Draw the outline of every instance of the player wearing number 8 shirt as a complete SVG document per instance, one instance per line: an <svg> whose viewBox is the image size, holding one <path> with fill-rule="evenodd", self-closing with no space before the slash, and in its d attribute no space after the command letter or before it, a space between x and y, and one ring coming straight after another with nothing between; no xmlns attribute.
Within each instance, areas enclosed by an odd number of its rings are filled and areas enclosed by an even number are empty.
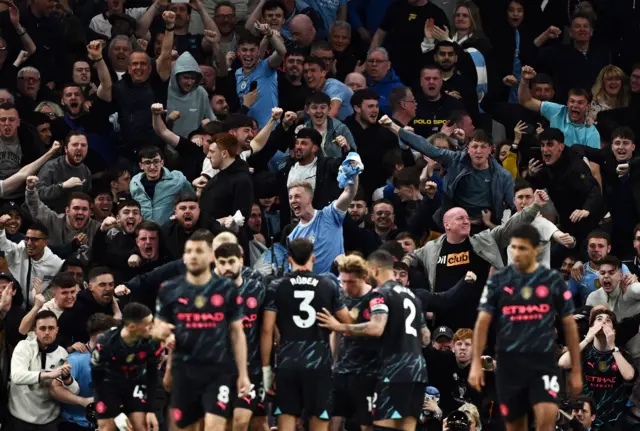
<svg viewBox="0 0 640 431"><path fill-rule="evenodd" d="M299 238L291 241L288 247L289 262L292 266L293 272L271 283L268 289L264 315L261 342L261 356L263 367L264 389L270 388L273 380L273 372L270 364L274 330L276 325L280 334L279 349L277 353L276 396L274 414L278 415L278 431L293 431L296 427L296 418L301 416L303 412L310 418L310 429L314 431L327 430L329 417L332 385L331 380L332 355L329 343L330 331L318 326L316 317L318 312L324 309L337 316L341 322L351 322L338 286L332 279L312 273L313 265L313 244L307 239Z"/></svg>
<svg viewBox="0 0 640 431"><path fill-rule="evenodd" d="M91 358L92 379L95 398L95 409L97 414L99 429L116 431L114 418L120 414L122 405L135 429L147 429L151 427L158 430L158 422L155 415L152 400L154 399L158 367L162 350L161 346L150 338L150 332L153 325L153 314L149 308L140 303L130 303L122 310L123 326L109 329L98 337Z"/></svg>
<svg viewBox="0 0 640 431"><path fill-rule="evenodd" d="M541 238L536 228L530 225L521 225L514 229L509 247L514 263L499 271L488 281L480 301L479 312L474 331L473 356L469 379L470 385L480 392L484 382L481 356L486 344L488 328L492 320L496 318L497 392L501 414L506 419L507 431L526 430L528 425L527 412L532 408L538 430L554 430L558 410L556 399L560 388L558 379L557 360L554 353L556 317L560 317L564 329L565 341L571 356L572 368L568 386L575 397L580 393L582 386L580 354L577 329L573 315L573 302L565 282L558 272L545 268L537 263L536 257L540 250Z"/></svg>
<svg viewBox="0 0 640 431"><path fill-rule="evenodd" d="M265 391L262 386L262 377L260 355L260 331L265 294L266 290L261 278L250 278L243 270L243 255L241 247L235 243L223 243L216 247L216 240L214 240L215 268L214 272L216 276L225 277L231 279L238 290L238 303L242 309L242 321L247 341L248 359L248 369L251 383L253 388L250 394L235 398L233 402L233 431L246 431L251 423L251 429L266 429L268 425L264 405Z"/></svg>
<svg viewBox="0 0 640 431"><path fill-rule="evenodd" d="M393 270L394 260L388 252L379 250L371 254L367 262L370 279L378 286L376 291L380 295L370 302L371 320L363 323L338 325L331 317L322 312L318 317L322 325L338 332L353 335L380 337L380 368L374 397L373 414L373 430L388 428L410 431L414 430L423 405L427 375L426 362L422 354L422 347L429 344L430 334L423 317L421 302L412 291L395 282Z"/></svg>
<svg viewBox="0 0 640 431"><path fill-rule="evenodd" d="M247 370L247 345L242 323L242 311L237 299L237 288L229 278L214 277L211 270L211 264L214 259L212 247L213 235L208 230L196 230L185 244L184 261L188 273L162 284L158 294L156 317L153 332L155 338L165 340L175 336L175 348L173 352L172 381L172 406L171 413L180 429L197 430L199 420L204 416L204 431L225 429L227 421L232 413L230 402L237 392L240 397L250 394L250 383ZM237 368L237 383L232 381ZM230 359L232 351L235 362L235 367Z"/></svg>

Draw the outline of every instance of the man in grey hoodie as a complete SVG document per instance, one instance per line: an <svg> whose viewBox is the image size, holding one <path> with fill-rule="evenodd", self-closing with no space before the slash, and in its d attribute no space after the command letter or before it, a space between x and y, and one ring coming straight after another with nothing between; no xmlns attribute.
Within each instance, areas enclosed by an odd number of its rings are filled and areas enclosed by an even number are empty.
<svg viewBox="0 0 640 431"><path fill-rule="evenodd" d="M183 52L178 58L172 69L168 91L167 108L168 112L178 111L180 115L173 125L173 132L178 135L186 138L190 132L199 128L203 119L215 120L216 118L210 106L207 92L200 84L202 80L202 74L198 64L189 52Z"/></svg>

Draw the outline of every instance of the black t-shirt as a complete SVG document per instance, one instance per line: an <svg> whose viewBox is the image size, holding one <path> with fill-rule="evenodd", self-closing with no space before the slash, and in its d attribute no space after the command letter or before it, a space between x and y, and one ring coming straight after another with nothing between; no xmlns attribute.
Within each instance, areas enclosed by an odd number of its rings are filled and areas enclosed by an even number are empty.
<svg viewBox="0 0 640 431"><path fill-rule="evenodd" d="M176 49L180 55L185 52L189 52L193 56L195 60L198 64L203 64L205 56L202 51L202 43L203 35L185 34L187 35L175 35L174 38L176 46Z"/></svg>
<svg viewBox="0 0 640 431"><path fill-rule="evenodd" d="M514 353L550 353L555 351L555 328L556 316L563 318L572 314L574 310L572 296L565 281L557 271L548 269L540 265L532 274L521 274L514 266L510 265L495 274L487 283L480 301L479 310L493 314L497 332L496 351Z"/></svg>
<svg viewBox="0 0 640 431"><path fill-rule="evenodd" d="M266 289L262 280L249 278L243 275L243 284L240 288L238 294L238 302L242 309L242 321L247 343L247 361L248 371L250 375L259 375L261 371L260 346L260 337Z"/></svg>
<svg viewBox="0 0 640 431"><path fill-rule="evenodd" d="M436 101L428 101L422 93L421 89L416 89L414 93L418 102L418 107L416 113L416 117L408 124L415 129L415 133L426 138L440 131L442 127L448 120L453 112L457 110L464 110L464 105L461 101L454 97L444 94Z"/></svg>
<svg viewBox="0 0 640 431"><path fill-rule="evenodd" d="M175 325L174 333L176 341L176 345L173 358L177 361L205 364L223 369L225 365L230 364L231 348L229 333L229 327L232 322L242 319L242 309L238 303L238 290L231 280L218 277L214 274L211 280L204 285L199 286L193 285L186 280L186 276L181 276L162 284L158 294L157 318ZM226 371L233 372L235 368Z"/></svg>
<svg viewBox="0 0 640 431"><path fill-rule="evenodd" d="M450 28L447 17L443 10L431 2L423 6L415 6L404 0L400 0L390 4L379 28L387 33L384 44L389 49L390 59L396 72L406 85L411 85L419 80L419 73L421 65L419 61L414 61L420 58L422 54L420 45L424 37L424 28L427 18L433 18L436 25L440 27L446 26Z"/></svg>
<svg viewBox="0 0 640 431"><path fill-rule="evenodd" d="M376 375L379 370L378 355L380 346L379 340L371 337L353 336L346 334L342 334L339 355L334 368L334 372L338 374L346 374L351 373L363 375ZM345 298L345 302L355 323L362 323L370 321L372 313L372 308L379 303L380 294L372 290L363 296L355 298L347 296Z"/></svg>
<svg viewBox="0 0 640 431"><path fill-rule="evenodd" d="M329 344L330 331L317 325L316 314L325 308L333 314L345 307L342 296L342 292L336 283L330 278L303 271L296 271L286 275L282 278L273 281L268 287L265 309L277 313L276 324L280 333L280 343L278 353L278 368L299 369L330 369L332 362L331 350Z"/></svg>
<svg viewBox="0 0 640 431"><path fill-rule="evenodd" d="M466 290L457 307L450 313L436 315L437 326L448 326L454 331L459 328L473 328L477 313L476 309L482 291L482 287L486 281L490 268L490 264L476 254L473 250L470 240L467 238L464 242L457 244L452 244L447 241L443 241L437 265L434 290L438 292L448 291L465 276L468 271L476 273L477 279L473 286Z"/></svg>
<svg viewBox="0 0 640 431"><path fill-rule="evenodd" d="M184 137L180 137L179 143L175 148L179 155L179 170L182 172L190 183L201 175L205 155L202 148Z"/></svg>
<svg viewBox="0 0 640 431"><path fill-rule="evenodd" d="M402 383L415 382L427 382L427 371L426 362L422 354L421 329L426 327L421 302L410 289L404 287L394 281L386 281L378 290L380 297L372 300L371 313L388 313L388 319L381 340L381 364L380 377L386 382L398 382Z"/></svg>
<svg viewBox="0 0 640 431"><path fill-rule="evenodd" d="M278 94L279 106L285 111L291 111L295 112L304 110L306 98L312 93L303 81L300 86L294 86L286 77L284 72L278 71Z"/></svg>

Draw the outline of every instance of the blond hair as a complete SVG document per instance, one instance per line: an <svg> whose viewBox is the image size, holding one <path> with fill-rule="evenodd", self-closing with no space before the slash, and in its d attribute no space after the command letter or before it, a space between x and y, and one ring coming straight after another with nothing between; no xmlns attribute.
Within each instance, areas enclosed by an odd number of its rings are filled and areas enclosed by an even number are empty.
<svg viewBox="0 0 640 431"><path fill-rule="evenodd" d="M478 410L476 406L470 403L464 403L458 410L465 413L469 418L471 420L476 424L476 430L481 430L482 427L480 419L480 415Z"/></svg>
<svg viewBox="0 0 640 431"><path fill-rule="evenodd" d="M222 232L215 236L212 243L212 247L214 251L221 245L229 243L234 244L238 244L238 239L236 235L230 232Z"/></svg>
<svg viewBox="0 0 640 431"><path fill-rule="evenodd" d="M629 102L630 96L629 79L623 70L617 66L613 65L607 65L601 69L596 79L591 91L593 96L592 100L599 102L608 104L613 109L627 106ZM606 78L612 78L610 77L620 78L622 82L621 88L618 94L613 98L606 93L604 83Z"/></svg>
<svg viewBox="0 0 640 431"><path fill-rule="evenodd" d="M336 260L338 271L341 273L353 274L360 278L365 279L368 273L366 260L360 256L353 254L346 256L341 256L338 258Z"/></svg>
<svg viewBox="0 0 640 431"><path fill-rule="evenodd" d="M298 181L300 182L295 182L288 186L288 191L290 192L293 188L300 187L305 189L310 196L313 196L313 188L310 182L304 181Z"/></svg>

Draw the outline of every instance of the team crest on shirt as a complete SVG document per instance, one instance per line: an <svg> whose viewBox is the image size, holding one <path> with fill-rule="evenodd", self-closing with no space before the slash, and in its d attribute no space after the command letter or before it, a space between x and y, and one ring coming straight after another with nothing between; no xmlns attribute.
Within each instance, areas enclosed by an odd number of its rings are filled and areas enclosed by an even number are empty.
<svg viewBox="0 0 640 431"><path fill-rule="evenodd" d="M488 286L485 286L483 291L482 294L480 301L481 304L485 304L486 303L488 299L487 300L488 294Z"/></svg>
<svg viewBox="0 0 640 431"><path fill-rule="evenodd" d="M308 237L307 238L312 244L315 243L315 239L316 239L314 235L311 235Z"/></svg>
<svg viewBox="0 0 640 431"><path fill-rule="evenodd" d="M604 373L608 368L608 363L605 361L600 361L598 365L598 368L600 372Z"/></svg>
<svg viewBox="0 0 640 431"><path fill-rule="evenodd" d="M92 362L96 364L99 362L100 358L100 354L97 348L92 351L91 358Z"/></svg>
<svg viewBox="0 0 640 431"><path fill-rule="evenodd" d="M206 298L203 296L197 296L194 301L194 305L199 309L203 308L206 304Z"/></svg>
<svg viewBox="0 0 640 431"><path fill-rule="evenodd" d="M532 288L527 286L521 289L521 295L523 299L528 300L531 298L532 294Z"/></svg>
<svg viewBox="0 0 640 431"><path fill-rule="evenodd" d="M354 320L358 318L359 312L359 310L355 307L348 311Z"/></svg>
<svg viewBox="0 0 640 431"><path fill-rule="evenodd" d="M129 354L126 358L126 362L128 363L131 363L135 358L135 354L131 353L133 354Z"/></svg>

